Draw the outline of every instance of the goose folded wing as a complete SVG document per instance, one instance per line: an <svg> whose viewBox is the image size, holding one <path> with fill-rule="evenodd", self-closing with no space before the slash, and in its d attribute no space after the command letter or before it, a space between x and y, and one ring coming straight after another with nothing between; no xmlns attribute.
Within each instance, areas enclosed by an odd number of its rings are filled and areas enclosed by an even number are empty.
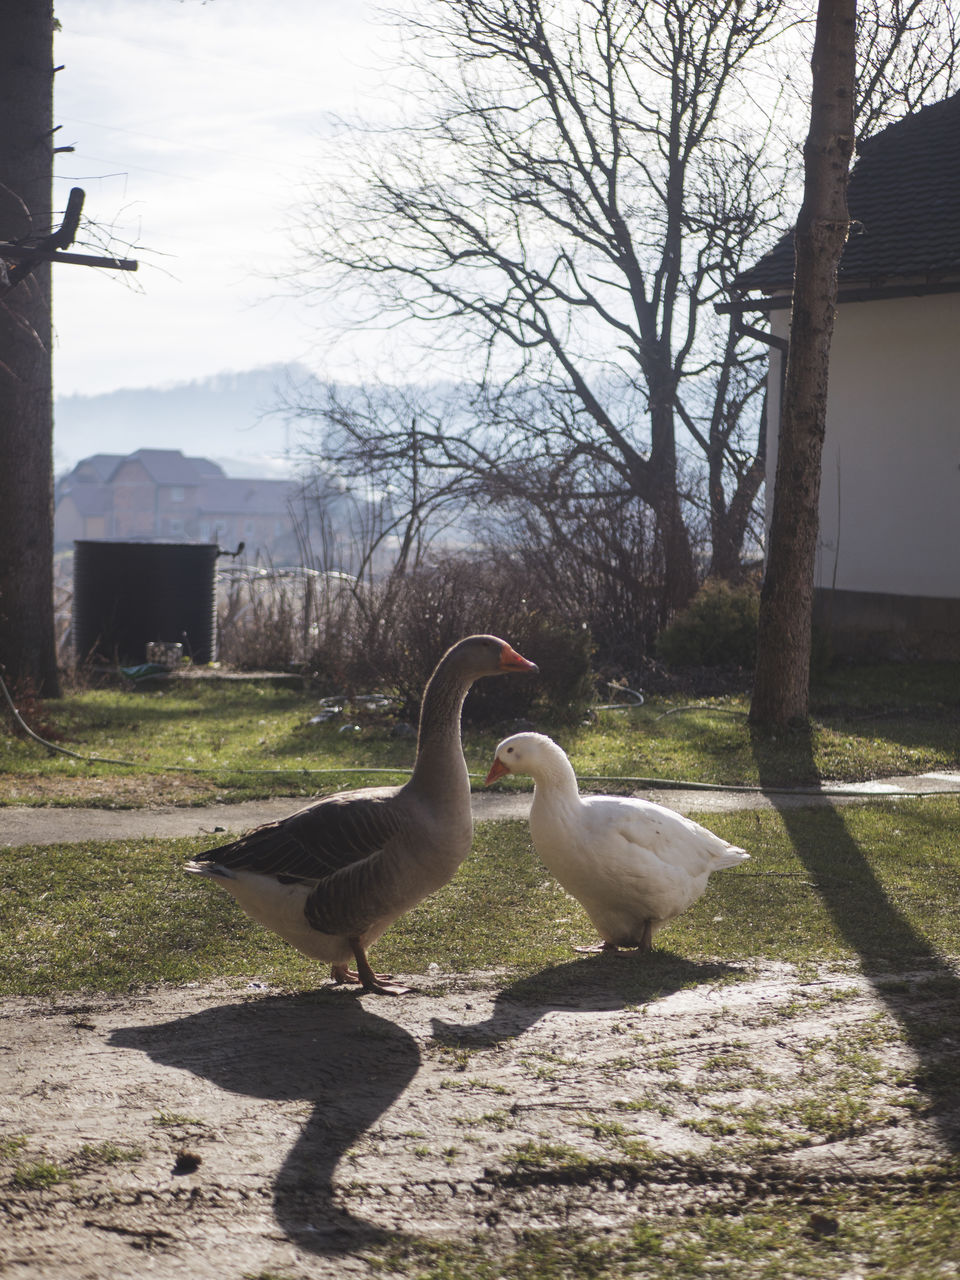
<svg viewBox="0 0 960 1280"><path fill-rule="evenodd" d="M233 871L244 870L289 881L298 880L312 885L381 851L400 828L399 816L388 797L367 798L340 795L320 801L285 818L259 827L229 844L206 852L198 861L217 864Z"/></svg>
<svg viewBox="0 0 960 1280"><path fill-rule="evenodd" d="M681 865L697 873L717 856L730 850L731 846L723 839L686 816L660 806L637 799L631 798L627 800L614 799L606 811L609 815L611 830L630 847L647 852L674 865Z"/></svg>
<svg viewBox="0 0 960 1280"><path fill-rule="evenodd" d="M372 856L340 869L326 878L312 891L304 905L304 915L311 927L323 933L346 936L361 936L377 922L394 918L398 914L397 901L402 899L403 886L398 880L403 878L403 865L385 869L382 858Z"/></svg>

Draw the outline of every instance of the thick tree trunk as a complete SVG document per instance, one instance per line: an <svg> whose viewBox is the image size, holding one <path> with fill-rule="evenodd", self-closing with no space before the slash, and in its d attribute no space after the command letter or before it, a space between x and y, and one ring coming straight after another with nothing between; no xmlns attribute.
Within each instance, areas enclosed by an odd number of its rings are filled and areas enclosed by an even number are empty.
<svg viewBox="0 0 960 1280"><path fill-rule="evenodd" d="M687 605L697 589L697 575L690 535L685 521L678 484L676 434L673 404L677 384L669 367L668 349L661 349L660 367L652 366L648 374L650 393L651 446L647 484L637 492L649 505L654 514L664 576L662 625L674 614Z"/></svg>
<svg viewBox="0 0 960 1280"><path fill-rule="evenodd" d="M689 532L686 526L675 486L670 490L664 485L662 501L655 510L663 560L664 578L664 623L675 613L687 606L696 590L698 581Z"/></svg>
<svg viewBox="0 0 960 1280"><path fill-rule="evenodd" d="M796 260L793 306L767 564L761 599L757 665L750 718L756 724L781 724L805 721L808 715L812 609L822 451L826 414L829 356L837 294L837 270L849 226L846 191L853 136L856 0L820 0L814 51L811 125L805 148L805 191L796 229Z"/></svg>
<svg viewBox="0 0 960 1280"><path fill-rule="evenodd" d="M0 668L9 684L54 697L59 692L53 609L53 501L50 265L43 262L9 291L0 283L0 636ZM53 0L19 0L5 9L6 23L0 50L0 241L26 240L49 232L51 220L52 156Z"/></svg>

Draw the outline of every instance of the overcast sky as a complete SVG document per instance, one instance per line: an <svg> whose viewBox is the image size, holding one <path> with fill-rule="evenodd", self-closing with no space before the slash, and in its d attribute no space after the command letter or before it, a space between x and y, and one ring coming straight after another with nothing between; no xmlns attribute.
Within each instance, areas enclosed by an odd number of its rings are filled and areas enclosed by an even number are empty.
<svg viewBox="0 0 960 1280"><path fill-rule="evenodd" d="M57 266L54 280L55 390L58 395L101 393L119 388L159 386L281 362L304 361L323 374L312 351L310 313L272 278L290 269L294 259L290 229L302 201L320 138L329 132L334 118L375 104L382 33L362 0L55 0L61 30L56 37L55 119L58 145L76 149L56 157L55 208L62 210L71 185L86 190L85 217L115 231L115 251L140 260L134 276L79 266ZM81 228L82 247L90 251L95 236Z"/></svg>

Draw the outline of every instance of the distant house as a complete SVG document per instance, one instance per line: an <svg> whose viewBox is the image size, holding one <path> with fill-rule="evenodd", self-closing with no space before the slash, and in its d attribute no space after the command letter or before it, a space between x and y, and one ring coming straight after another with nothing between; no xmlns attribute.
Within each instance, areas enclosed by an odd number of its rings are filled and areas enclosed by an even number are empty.
<svg viewBox="0 0 960 1280"><path fill-rule="evenodd" d="M127 456L100 454L83 460L57 483L55 494L55 547L69 549L77 539L135 540L216 543L231 551L241 542L245 542L245 559L299 564L301 553L298 531L306 527L304 490L299 482L289 480L229 478L218 464L201 457L188 457L178 450L140 449Z"/></svg>
<svg viewBox="0 0 960 1280"><path fill-rule="evenodd" d="M854 225L840 264L838 304L832 350L820 504L820 538L816 569L816 620L830 632L836 652L960 658L960 94L908 116L862 143L849 181L848 202ZM792 235L787 237L738 280L744 309L768 312L774 340L787 339L794 264ZM785 352L772 349L769 374L768 506L772 503Z"/></svg>

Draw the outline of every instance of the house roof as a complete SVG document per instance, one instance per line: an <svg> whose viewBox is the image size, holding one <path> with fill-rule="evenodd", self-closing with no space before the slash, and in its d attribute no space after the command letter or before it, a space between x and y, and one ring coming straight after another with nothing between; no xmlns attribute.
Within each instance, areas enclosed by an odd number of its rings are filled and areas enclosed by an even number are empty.
<svg viewBox="0 0 960 1280"><path fill-rule="evenodd" d="M128 455L98 454L82 459L60 482L109 483L121 465L136 461L146 470L151 480L156 484L179 485L198 485L212 479L225 478L223 468L208 458L186 456L179 450L169 450L141 448Z"/></svg>
<svg viewBox="0 0 960 1280"><path fill-rule="evenodd" d="M225 476L223 469L216 463L206 458L184 456L180 450L139 449L121 461L138 461L156 484L195 485L211 479Z"/></svg>
<svg viewBox="0 0 960 1280"><path fill-rule="evenodd" d="M895 122L857 146L858 157L852 169L847 194L850 217L854 223L839 266L839 283L878 287L891 281L920 278L930 283L960 274L960 93ZM752 267L738 277L737 286L744 291L779 292L791 289L794 272L794 247L792 230Z"/></svg>
<svg viewBox="0 0 960 1280"><path fill-rule="evenodd" d="M198 508L203 514L210 515L236 513L287 516L289 502L297 498L303 489L299 482L286 480L265 480L223 477L204 484L197 498Z"/></svg>
<svg viewBox="0 0 960 1280"><path fill-rule="evenodd" d="M286 516L290 501L299 498L303 489L302 482L294 480L227 477L219 465L203 457L185 457L180 450L141 449L129 455L95 455L80 462L74 470L57 483L57 501L69 496L83 515L101 514L112 508L116 472L122 464L140 463L154 484L194 486L192 501L199 513L214 515L237 513ZM102 474L105 478L101 484L95 477Z"/></svg>
<svg viewBox="0 0 960 1280"><path fill-rule="evenodd" d="M87 483L94 482L107 482L119 463L125 460L125 455L107 454L102 454L93 455L83 459L77 464L67 478Z"/></svg>

